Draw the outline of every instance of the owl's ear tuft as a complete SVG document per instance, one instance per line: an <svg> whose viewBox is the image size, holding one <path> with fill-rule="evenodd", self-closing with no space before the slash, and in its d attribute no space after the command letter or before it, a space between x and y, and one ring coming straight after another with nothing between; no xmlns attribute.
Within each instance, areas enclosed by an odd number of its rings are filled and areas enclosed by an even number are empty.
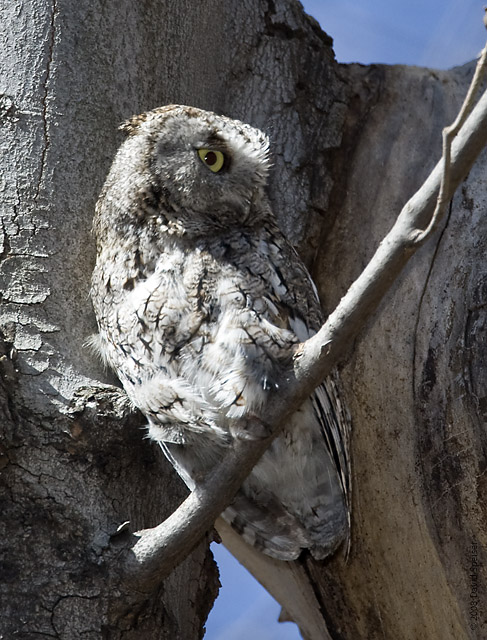
<svg viewBox="0 0 487 640"><path fill-rule="evenodd" d="M147 112L139 115L134 115L119 126L119 130L120 130L129 135L134 135L138 130L141 124L147 120L149 115Z"/></svg>

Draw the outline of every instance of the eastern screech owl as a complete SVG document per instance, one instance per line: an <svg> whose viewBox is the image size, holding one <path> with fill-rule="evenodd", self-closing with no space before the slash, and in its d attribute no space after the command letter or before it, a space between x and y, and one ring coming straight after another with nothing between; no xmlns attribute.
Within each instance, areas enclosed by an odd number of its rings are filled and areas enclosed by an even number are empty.
<svg viewBox="0 0 487 640"><path fill-rule="evenodd" d="M307 270L278 227L265 192L269 163L267 137L260 131L238 121L190 107L170 105L135 117L121 127L129 135L117 154L97 204L94 228L97 245L97 260L92 282L92 298L99 326L98 347L108 364L114 369L132 402L147 416L149 436L157 441L190 489L222 458L246 415L258 416L269 394L279 393L279 382L296 344L314 334L323 323L316 292ZM348 420L337 396L335 382L331 377L312 394L281 432L249 476L223 517L250 543L274 558L291 560L306 548L318 559L330 554L349 534L349 465L347 451Z"/></svg>

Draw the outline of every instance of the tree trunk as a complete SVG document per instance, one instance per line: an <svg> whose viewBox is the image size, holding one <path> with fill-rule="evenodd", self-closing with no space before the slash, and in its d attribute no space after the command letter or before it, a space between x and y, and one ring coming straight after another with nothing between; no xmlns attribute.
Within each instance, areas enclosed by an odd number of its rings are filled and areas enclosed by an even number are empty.
<svg viewBox="0 0 487 640"><path fill-rule="evenodd" d="M95 254L90 229L94 203L121 137L115 127L128 116L169 102L192 104L244 120L270 133L275 164L270 191L281 224L314 272L326 311L331 311L352 280L360 273L407 198L414 192L439 157L441 127L451 121L467 85L470 68L438 73L414 68L340 66L334 61L330 40L293 0L217 0L191 1L63 0L0 1L5 37L0 43L0 88L2 227L0 282L2 293L0 493L2 520L0 636L24 638L199 638L217 590L217 579L206 539L154 594L132 601L117 581L116 552L128 531L156 525L180 503L185 491L157 449L143 438L143 418L131 412L122 394L101 384L114 383L83 343L96 328L87 293ZM446 226L420 251L355 344L341 374L353 417L354 508L352 549L348 563L339 555L324 563L307 561L306 569L333 638L485 638L484 566L485 528L482 484L485 467L484 392L485 262L483 255L486 157L482 157L455 198Z"/></svg>
<svg viewBox="0 0 487 640"><path fill-rule="evenodd" d="M453 199L446 223L412 260L356 343L342 373L354 422L353 447L354 508L352 550L348 564L337 557L322 571L317 564L309 566L328 609L336 638L428 638L457 639L486 637L485 560L486 535L485 486L485 365L486 281L485 240L487 231L485 166L487 161L485 150ZM441 154L441 128L452 122L465 94L475 65L471 64L445 72L403 67L343 67L338 71L352 91L343 142L333 169L337 172L331 208L337 210L337 221L313 267L327 310L333 308L351 281L358 275L406 201L423 182Z"/></svg>

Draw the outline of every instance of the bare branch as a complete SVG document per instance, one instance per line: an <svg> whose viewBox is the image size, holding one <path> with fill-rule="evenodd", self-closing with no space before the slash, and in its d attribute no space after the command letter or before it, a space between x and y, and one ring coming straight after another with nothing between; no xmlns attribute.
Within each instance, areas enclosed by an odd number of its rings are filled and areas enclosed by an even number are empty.
<svg viewBox="0 0 487 640"><path fill-rule="evenodd" d="M346 351L410 258L432 233L443 214L444 206L468 172L487 141L487 91L472 111L472 99L485 68L487 55L484 49L475 77L462 110L450 129L447 151L423 185L404 207L393 227L381 243L369 264L344 297L318 333L299 347L296 353L293 369L277 394L270 396L261 422L269 428L269 436L259 440L236 440L218 467L188 497L168 519L153 529L137 532L135 545L129 550L125 567L125 578L144 592L154 586L190 553L231 501L244 480L286 421L329 373Z"/></svg>

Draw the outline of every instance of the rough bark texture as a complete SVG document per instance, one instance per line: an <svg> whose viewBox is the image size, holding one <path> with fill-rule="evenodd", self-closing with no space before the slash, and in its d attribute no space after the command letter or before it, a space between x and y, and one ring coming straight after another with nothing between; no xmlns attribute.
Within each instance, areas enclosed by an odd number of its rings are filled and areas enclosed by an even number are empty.
<svg viewBox="0 0 487 640"><path fill-rule="evenodd" d="M339 67L334 61L330 40L293 0L207 0L200 2L165 0L61 0L20 2L0 1L1 23L8 26L0 43L0 89L2 228L0 279L3 341L0 346L0 531L0 634L7 638L199 638L218 583L205 541L150 597L133 599L120 585L115 556L127 533L116 528L129 519L131 530L156 524L175 508L185 493L157 449L143 439L142 418L130 412L121 395L98 384L113 381L82 344L95 327L87 292L95 252L89 231L95 200L121 137L115 126L128 116L172 101L220 111L265 129L271 135L275 164L270 190L279 219L314 272L326 311L331 311L392 224L395 216L439 158L442 126L452 120L467 85L468 67L442 73L403 67ZM484 156L456 195L446 226L420 252L354 345L342 373L354 421L354 512L352 553L346 564L341 557L307 566L333 638L485 638L485 567L477 569L480 604L472 598L472 556L485 565L485 381L486 269L484 255L486 193Z"/></svg>

